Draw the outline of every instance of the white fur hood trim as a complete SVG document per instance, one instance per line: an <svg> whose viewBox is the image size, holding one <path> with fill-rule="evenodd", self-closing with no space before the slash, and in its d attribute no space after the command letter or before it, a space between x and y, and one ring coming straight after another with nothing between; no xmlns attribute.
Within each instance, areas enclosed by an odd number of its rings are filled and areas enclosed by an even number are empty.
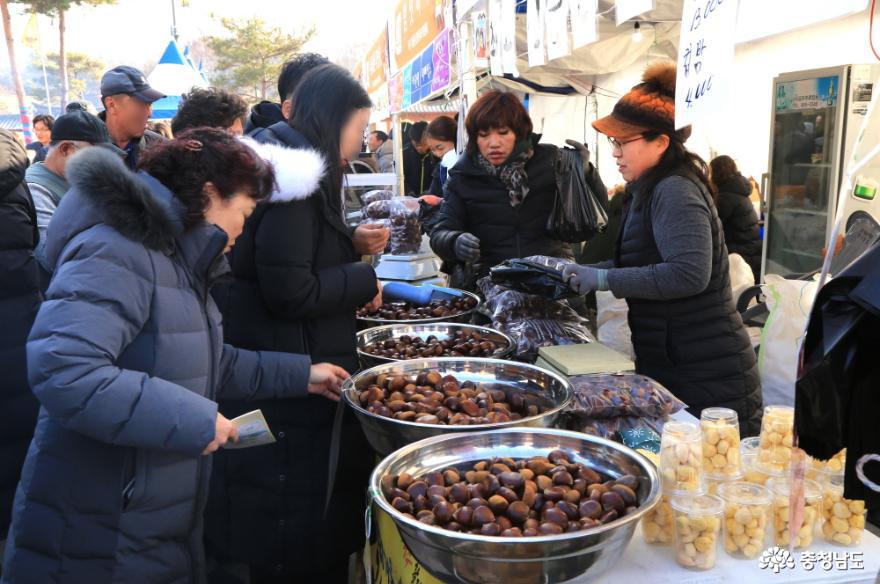
<svg viewBox="0 0 880 584"><path fill-rule="evenodd" d="M326 163L322 154L312 149L294 149L272 144L259 143L249 138L242 138L243 141L274 167L277 186L269 200L270 203L282 203L307 199L317 191L326 170Z"/></svg>

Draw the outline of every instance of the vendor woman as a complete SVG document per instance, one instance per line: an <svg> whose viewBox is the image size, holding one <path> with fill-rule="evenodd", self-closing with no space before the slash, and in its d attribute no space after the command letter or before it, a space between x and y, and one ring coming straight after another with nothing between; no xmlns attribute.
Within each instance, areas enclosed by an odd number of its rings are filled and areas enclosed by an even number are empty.
<svg viewBox="0 0 880 584"><path fill-rule="evenodd" d="M733 300L728 271L728 255L704 160L684 147L691 127L675 131L675 65L663 63L647 68L642 82L621 98L610 115L593 123L595 130L608 136L612 152L631 196L626 205L614 261L591 266L571 265L564 271L572 287L582 295L594 290L610 290L616 297L627 299L637 372L656 379L687 404L691 413L699 417L702 408L718 406L736 410L743 436L756 435L760 429L762 398L755 353Z"/></svg>

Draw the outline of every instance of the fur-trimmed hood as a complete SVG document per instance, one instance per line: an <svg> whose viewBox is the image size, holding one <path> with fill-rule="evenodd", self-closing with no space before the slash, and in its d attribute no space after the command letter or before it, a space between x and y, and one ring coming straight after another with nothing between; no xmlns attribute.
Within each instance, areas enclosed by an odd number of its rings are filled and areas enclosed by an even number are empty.
<svg viewBox="0 0 880 584"><path fill-rule="evenodd" d="M275 170L277 187L267 202L275 204L307 199L319 191L320 184L326 173L326 161L322 154L316 150L309 148L288 148L280 145L268 143L259 143L252 139L245 137L241 140L256 151L258 155L271 164Z"/></svg>

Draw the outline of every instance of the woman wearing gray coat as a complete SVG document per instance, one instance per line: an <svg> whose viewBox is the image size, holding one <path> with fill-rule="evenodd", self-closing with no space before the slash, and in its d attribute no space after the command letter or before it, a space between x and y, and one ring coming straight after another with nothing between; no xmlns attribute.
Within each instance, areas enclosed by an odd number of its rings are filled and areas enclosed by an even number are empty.
<svg viewBox="0 0 880 584"><path fill-rule="evenodd" d="M275 187L273 169L242 143L220 130L196 129L145 153L139 175L131 174L117 156L99 148L86 149L71 160L67 169L71 185L49 228L45 255L55 273L27 344L30 384L42 407L16 495L2 578L4 584L198 583L205 581L202 517L211 469L211 452L237 438L236 426L217 412L217 399L264 399L319 394L336 400L345 371L330 365L311 366L308 356L239 350L224 344L220 315L209 293L212 283L227 271L225 256L258 201L270 195Z"/></svg>

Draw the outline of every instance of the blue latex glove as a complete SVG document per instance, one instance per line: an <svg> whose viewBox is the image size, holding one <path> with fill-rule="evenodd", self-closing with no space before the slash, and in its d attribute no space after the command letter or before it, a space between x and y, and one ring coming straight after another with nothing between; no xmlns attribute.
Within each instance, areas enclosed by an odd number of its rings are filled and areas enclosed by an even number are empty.
<svg viewBox="0 0 880 584"><path fill-rule="evenodd" d="M586 265L570 264L563 267L563 277L568 283L570 288L579 294L584 295L599 289L599 274L600 270Z"/></svg>
<svg viewBox="0 0 880 584"><path fill-rule="evenodd" d="M475 236L469 233L462 233L456 240L454 246L454 251L457 258L462 261L467 262L473 262L480 258L480 240Z"/></svg>

